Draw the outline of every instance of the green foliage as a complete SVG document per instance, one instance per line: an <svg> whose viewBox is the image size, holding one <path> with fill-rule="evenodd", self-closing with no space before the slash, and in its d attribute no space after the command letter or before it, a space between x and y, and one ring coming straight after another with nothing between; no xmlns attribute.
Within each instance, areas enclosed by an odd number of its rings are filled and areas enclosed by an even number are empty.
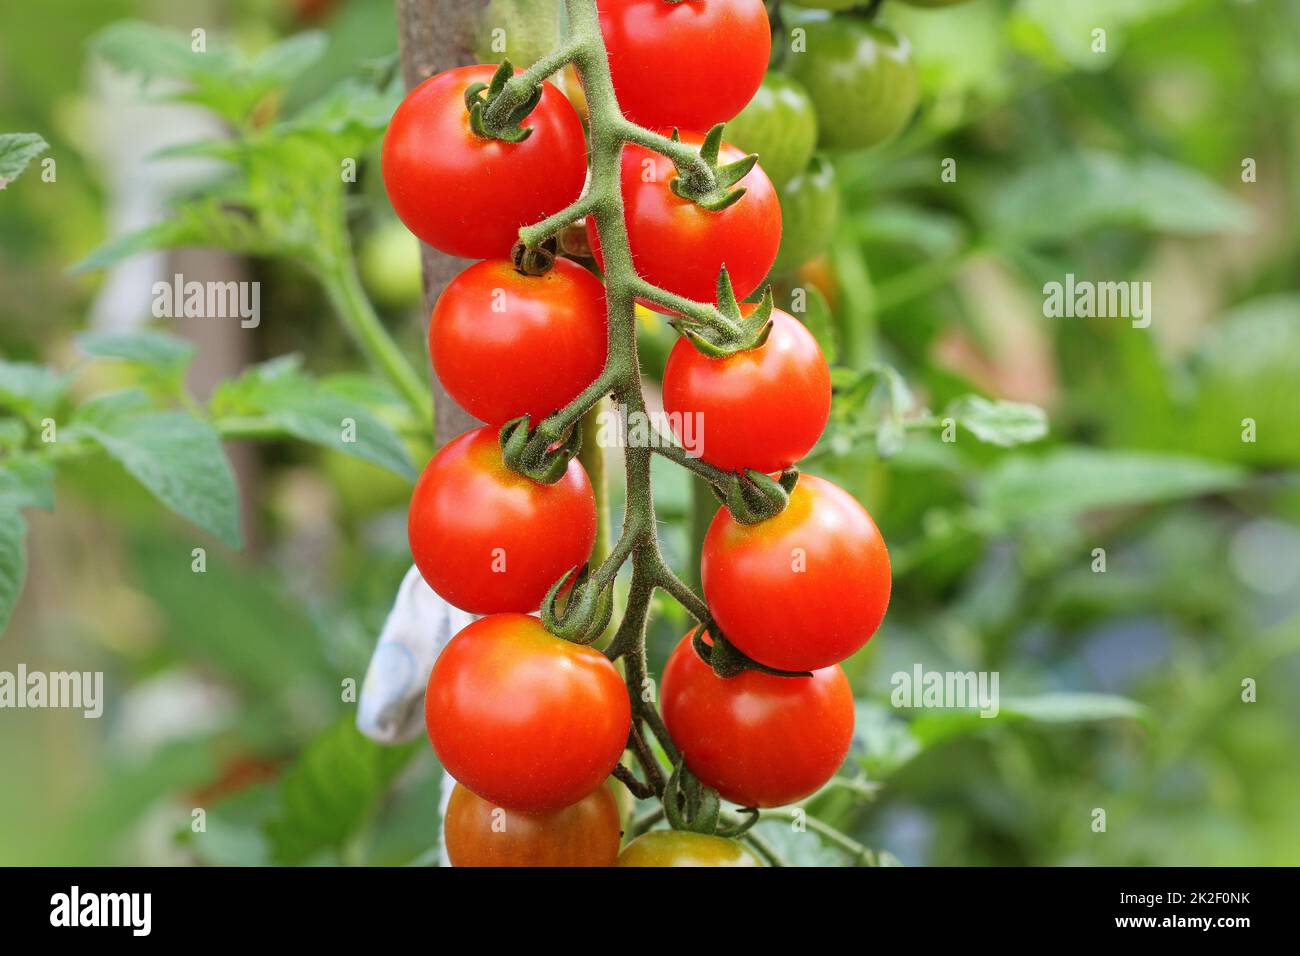
<svg viewBox="0 0 1300 956"><path fill-rule="evenodd" d="M362 737L350 718L341 719L307 745L296 763L283 776L280 788L282 813L268 822L266 830L273 846L273 858L279 865L307 863L325 851L341 851L349 839L356 836L385 794L389 785L415 752L418 743L388 748Z"/></svg>
<svg viewBox="0 0 1300 956"><path fill-rule="evenodd" d="M150 410L142 393L131 391L106 395L82 406L70 426L77 436L89 437L170 508L234 548L242 545L234 475L221 447L219 435L210 424L183 412Z"/></svg>
<svg viewBox="0 0 1300 956"><path fill-rule="evenodd" d="M213 412L221 416L261 415L292 436L370 461L413 481L417 472L404 445L391 429L365 407L332 390L303 372L299 356L288 356L252 368L240 377L223 383L211 400Z"/></svg>
<svg viewBox="0 0 1300 956"><path fill-rule="evenodd" d="M0 631L7 627L15 604L24 584L26 573L26 561L25 540L27 529L24 519L16 511L0 510Z"/></svg>
<svg viewBox="0 0 1300 956"><path fill-rule="evenodd" d="M326 40L321 34L309 32L292 36L251 57L219 44L209 45L205 35L201 38L141 22L123 22L107 28L90 43L93 51L123 72L139 75L143 80L181 80L188 86L173 98L205 107L232 123L243 124L264 98L287 85L323 56Z"/></svg>
<svg viewBox="0 0 1300 956"><path fill-rule="evenodd" d="M991 227L1002 241L1028 243L1065 239L1107 226L1134 228L1172 234L1201 235L1247 230L1252 222L1249 208L1203 175L1157 156L1130 158L1093 151L1062 154L1049 162L1030 167L998 187L992 198Z"/></svg>
<svg viewBox="0 0 1300 956"><path fill-rule="evenodd" d="M1015 456L1003 460L991 471L983 485L982 504L988 514L998 522L1009 524L1025 520L1061 516L1075 516L1094 509L1137 506L1231 490L1241 486L1245 476L1234 467L1184 456L1136 454L1067 446L1040 457Z"/></svg>
<svg viewBox="0 0 1300 956"><path fill-rule="evenodd" d="M20 175L31 161L47 149L48 145L42 137L33 133L0 134L0 190Z"/></svg>
<svg viewBox="0 0 1300 956"><path fill-rule="evenodd" d="M0 406L6 406L19 414L29 422L36 422L54 410L60 402L68 384L66 377L45 366L33 363L0 361Z"/></svg>
<svg viewBox="0 0 1300 956"><path fill-rule="evenodd" d="M1041 408L1026 403L1003 400L992 401L977 395L968 395L953 401L946 409L944 417L950 417L973 434L979 441L1003 447L1008 447L1037 441L1045 437L1048 431L1047 416Z"/></svg>

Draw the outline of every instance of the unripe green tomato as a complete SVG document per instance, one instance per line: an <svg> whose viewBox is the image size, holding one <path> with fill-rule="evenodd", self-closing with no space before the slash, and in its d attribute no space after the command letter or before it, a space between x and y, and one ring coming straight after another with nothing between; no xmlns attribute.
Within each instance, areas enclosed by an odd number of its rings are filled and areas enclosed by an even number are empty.
<svg viewBox="0 0 1300 956"><path fill-rule="evenodd" d="M822 253L828 248L839 217L840 199L833 165L823 157L814 156L806 169L787 183L779 192L782 210L782 230L781 243L774 267L777 272L789 271Z"/></svg>
<svg viewBox="0 0 1300 956"><path fill-rule="evenodd" d="M631 842L620 853L617 863L618 867L762 867L762 863L751 851L737 841L715 836L676 830L657 830L642 835Z"/></svg>
<svg viewBox="0 0 1300 956"><path fill-rule="evenodd" d="M769 72L752 99L740 113L726 124L724 138L745 153L758 153L760 164L774 184L780 187L804 170L817 142L817 127L813 104L808 94L798 82L781 73Z"/></svg>
<svg viewBox="0 0 1300 956"><path fill-rule="evenodd" d="M359 252L359 269L364 285L376 301L387 306L404 306L419 302L423 291L419 242L398 220L394 219L380 226L362 240Z"/></svg>
<svg viewBox="0 0 1300 956"><path fill-rule="evenodd" d="M820 145L833 148L860 149L878 145L897 135L909 122L919 102L919 80L909 41L888 28L846 17L806 23L806 49L790 55L786 68L809 92L816 111Z"/></svg>

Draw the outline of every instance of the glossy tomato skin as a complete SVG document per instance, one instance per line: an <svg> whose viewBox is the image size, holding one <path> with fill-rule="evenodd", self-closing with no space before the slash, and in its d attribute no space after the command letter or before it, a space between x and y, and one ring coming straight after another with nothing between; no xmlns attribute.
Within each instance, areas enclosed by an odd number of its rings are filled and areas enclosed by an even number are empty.
<svg viewBox="0 0 1300 956"><path fill-rule="evenodd" d="M608 785L603 785L576 803L558 810L538 813L505 810L480 797L458 783L452 791L444 821L444 839L448 857L454 867L590 867L613 866L618 858L621 835L621 821L616 800Z"/></svg>
<svg viewBox="0 0 1300 956"><path fill-rule="evenodd" d="M804 671L827 667L849 657L871 638L885 615L892 583L887 548L870 515L849 493L823 478L801 474L784 512L756 524L742 525L721 508L705 534L701 570L706 601L724 635L741 651L761 663L781 670Z"/></svg>
<svg viewBox="0 0 1300 956"><path fill-rule="evenodd" d="M773 328L763 346L721 358L706 357L685 338L679 338L670 354L663 378L663 403L679 441L688 451L697 450L706 463L728 471L749 468L768 473L782 470L802 458L816 443L828 420L831 398L830 370L816 340L803 324L779 309L772 310ZM747 315L755 307L746 305L741 308Z"/></svg>
<svg viewBox="0 0 1300 956"><path fill-rule="evenodd" d="M534 425L576 397L604 369L607 347L607 323L603 285L586 270L562 257L541 277L520 273L508 259L492 259L474 264L456 276L439 297L432 314L429 332L430 351L436 373L449 394L469 413L490 425L499 425L527 413Z"/></svg>
<svg viewBox="0 0 1300 956"><path fill-rule="evenodd" d="M796 802L819 789L836 773L847 755L853 738L854 708L851 688L840 666L814 670L811 677L779 677L751 670L727 679L718 678L696 653L688 636L677 646L664 670L662 685L662 713L670 734L682 751L687 766L701 781L717 790L722 797L743 806L772 807Z"/></svg>
<svg viewBox="0 0 1300 956"><path fill-rule="evenodd" d="M755 94L767 68L771 46L770 26L763 0L693 0L687 3L666 3L661 0L598 0L597 5L612 78L620 107L628 118L643 126L706 130L737 115Z"/></svg>
<svg viewBox="0 0 1300 956"><path fill-rule="evenodd" d="M774 187L759 164L736 184L746 189L745 195L722 211L710 211L671 192L670 183L677 173L670 159L639 146L629 144L623 151L621 173L629 246L637 272L652 284L697 301L714 302L719 271L725 263L737 298L742 299L759 287L775 260L781 236L781 209ZM594 254L603 268L603 258L593 217L587 217L587 232ZM718 161L724 164L742 158L744 154L724 142ZM703 137L696 133L681 132L681 140L698 148Z"/></svg>
<svg viewBox="0 0 1300 956"><path fill-rule="evenodd" d="M456 634L436 660L425 692L426 725L433 748L446 770L460 783L491 804L509 810L537 813L561 810L582 800L604 783L623 752L631 724L629 699L623 681L614 666L597 650L551 636L537 618L522 614L498 614L479 619Z"/></svg>
<svg viewBox="0 0 1300 956"><path fill-rule="evenodd" d="M535 482L508 469L502 462L496 429L486 426L457 435L435 454L416 483L408 512L408 536L413 559L429 586L451 604L474 614L536 611L550 586L566 572L588 560L596 533L596 508L593 488L581 464L573 458L562 478L551 486Z"/></svg>
<svg viewBox="0 0 1300 956"><path fill-rule="evenodd" d="M618 857L617 866L624 867L762 867L762 863L750 850L734 840L687 831L657 830L642 835L631 842Z"/></svg>
<svg viewBox="0 0 1300 956"><path fill-rule="evenodd" d="M385 135L382 152L382 169L386 189L397 215L412 232L429 245L451 255L479 258L508 255L522 226L539 221L579 198L586 174L586 149L582 124L572 106L554 86L544 82L542 100L521 125L534 131L523 142L511 143L477 136L470 128L463 92L472 82L489 82L496 66L473 65L437 73L410 92L396 110Z"/></svg>

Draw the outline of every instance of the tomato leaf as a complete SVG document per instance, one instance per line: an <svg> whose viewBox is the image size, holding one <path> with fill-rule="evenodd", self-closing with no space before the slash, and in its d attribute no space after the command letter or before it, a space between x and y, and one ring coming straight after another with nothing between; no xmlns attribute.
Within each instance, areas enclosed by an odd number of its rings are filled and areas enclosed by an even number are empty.
<svg viewBox="0 0 1300 956"><path fill-rule="evenodd" d="M224 383L213 397L213 412L218 415L263 415L296 437L377 464L413 481L417 472L401 439L376 415L362 404L324 385L301 370L299 356L288 356L255 367L238 379Z"/></svg>
<svg viewBox="0 0 1300 956"><path fill-rule="evenodd" d="M993 195L990 211L994 230L1003 240L1018 243L1038 243L1075 238L1097 228L1116 227L1182 235L1208 235L1249 229L1253 218L1249 208L1216 183L1192 169L1154 155L1131 158L1097 151L1069 152L1053 160L1032 166L1006 180Z"/></svg>
<svg viewBox="0 0 1300 956"><path fill-rule="evenodd" d="M73 422L76 431L95 441L165 505L234 548L242 546L235 478L214 428L184 412L141 410L141 396L137 391L108 395L82 406Z"/></svg>
<svg viewBox="0 0 1300 956"><path fill-rule="evenodd" d="M1000 400L991 400L972 394L958 399L949 405L944 414L953 419L968 430L981 442L1006 447L1037 441L1047 435L1048 429L1046 413L1040 408L1031 404Z"/></svg>
<svg viewBox="0 0 1300 956"><path fill-rule="evenodd" d="M182 387L185 372L194 355L194 344L176 336L154 331L142 331L129 333L90 332L77 337L76 343L80 350L91 357L122 360L139 367L169 391L178 392Z"/></svg>
<svg viewBox="0 0 1300 956"><path fill-rule="evenodd" d="M0 635L4 634L24 583L27 565L25 548L26 522L16 511L6 511L0 507Z"/></svg>
<svg viewBox="0 0 1300 956"><path fill-rule="evenodd" d="M91 40L92 51L123 72L140 76L144 80L171 79L184 81L180 91L168 93L166 97L203 106L232 122L240 125L268 94L289 84L324 55L326 39L318 32L297 33L250 58L210 37L130 21L110 25Z"/></svg>
<svg viewBox="0 0 1300 956"><path fill-rule="evenodd" d="M48 144L40 135L32 133L0 134L0 189L4 188L21 174L33 159L48 148Z"/></svg>
<svg viewBox="0 0 1300 956"><path fill-rule="evenodd" d="M193 246L228 249L255 255L270 254L275 248L274 242L257 228L257 224L246 214L227 207L214 198L190 203L178 208L173 218L109 240L71 268L70 273L75 274L106 268L140 253L152 250Z"/></svg>
<svg viewBox="0 0 1300 956"><path fill-rule="evenodd" d="M38 420L56 408L68 385L68 377L44 365L24 362L8 362L0 359L0 404L17 412L30 421Z"/></svg>
<svg viewBox="0 0 1300 956"><path fill-rule="evenodd" d="M899 717L897 711L880 703L864 700L855 703L854 749L858 754L858 761L871 780L883 779L919 754L922 749L921 743L912 732L908 723Z"/></svg>
<svg viewBox="0 0 1300 956"><path fill-rule="evenodd" d="M48 510L53 509L53 466L46 460L30 456L17 456L0 459L0 511L17 511L31 506Z"/></svg>
<svg viewBox="0 0 1300 956"><path fill-rule="evenodd" d="M1242 485L1244 474L1236 468L1191 457L1070 447L1059 449L1041 457L1015 456L1002 460L987 476L981 492L982 503L995 519L1008 523L1051 517L1071 517L1096 509L1152 504L1230 490Z"/></svg>
<svg viewBox="0 0 1300 956"><path fill-rule="evenodd" d="M309 743L293 767L286 772L281 783L282 813L265 825L277 863L289 865L306 862L326 851L337 851L359 830L386 792L391 782L421 746L419 741L396 747L384 747L361 735L350 718L342 718Z"/></svg>

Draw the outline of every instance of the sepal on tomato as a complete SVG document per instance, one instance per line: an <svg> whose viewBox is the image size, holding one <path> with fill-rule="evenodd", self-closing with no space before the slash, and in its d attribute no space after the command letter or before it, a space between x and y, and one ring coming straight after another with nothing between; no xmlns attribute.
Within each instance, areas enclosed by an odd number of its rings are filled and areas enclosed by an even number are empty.
<svg viewBox="0 0 1300 956"><path fill-rule="evenodd" d="M592 586L588 565L568 570L550 589L541 604L540 615L543 624L550 633L570 642L587 645L593 643L604 633L612 618L613 606L611 589ZM572 579L573 583L561 612L558 605L560 594Z"/></svg>
<svg viewBox="0 0 1300 956"><path fill-rule="evenodd" d="M582 441L581 426L575 425L566 438L557 444L550 439L541 428L531 430L529 415L524 415L506 422L499 431L498 438L504 463L512 470L542 484L553 484L564 477L569 463L580 451Z"/></svg>
<svg viewBox="0 0 1300 956"><path fill-rule="evenodd" d="M470 115L470 126L473 132L480 137L514 143L521 142L532 134L532 129L520 125L539 103L544 92L540 84L534 87L525 100L511 108L502 119L490 123L487 113L515 73L510 61L506 58L500 65L488 85L478 81L467 87L464 94L466 105Z"/></svg>
<svg viewBox="0 0 1300 956"><path fill-rule="evenodd" d="M682 315L674 318L670 323L680 334L687 338L698 351L710 357L719 358L760 347L765 344L771 331L774 300L770 285L764 292L758 305L746 318L743 314L725 265L719 271L716 289L716 307L715 321L705 322Z"/></svg>
<svg viewBox="0 0 1300 956"><path fill-rule="evenodd" d="M679 757L675 763L664 792L663 803L666 819L674 829L713 835L717 832L721 813L721 799L716 791L702 784L686 766L683 758Z"/></svg>
<svg viewBox="0 0 1300 956"><path fill-rule="evenodd" d="M712 172L711 182L703 182L678 166L679 175L670 182L670 188L675 195L693 202L706 210L717 212L723 210L741 199L747 190L743 187L735 187L737 183L752 170L758 160L758 154L749 154L738 160L718 166L724 124L719 123L713 127L705 137L698 154ZM679 131L674 129L672 137L675 141L680 141Z"/></svg>
<svg viewBox="0 0 1300 956"><path fill-rule="evenodd" d="M726 507L737 522L743 524L756 524L780 514L789 502L789 497L798 481L799 473L795 467L784 469L778 479L752 469L730 473L723 485L710 485L714 494Z"/></svg>
<svg viewBox="0 0 1300 956"><path fill-rule="evenodd" d="M692 647L701 660L711 668L716 676L724 680L732 678L747 670L754 670L776 677L799 678L812 677L811 671L787 671L769 667L747 656L728 641L715 624L699 626L691 635ZM707 633L709 640L704 640Z"/></svg>

